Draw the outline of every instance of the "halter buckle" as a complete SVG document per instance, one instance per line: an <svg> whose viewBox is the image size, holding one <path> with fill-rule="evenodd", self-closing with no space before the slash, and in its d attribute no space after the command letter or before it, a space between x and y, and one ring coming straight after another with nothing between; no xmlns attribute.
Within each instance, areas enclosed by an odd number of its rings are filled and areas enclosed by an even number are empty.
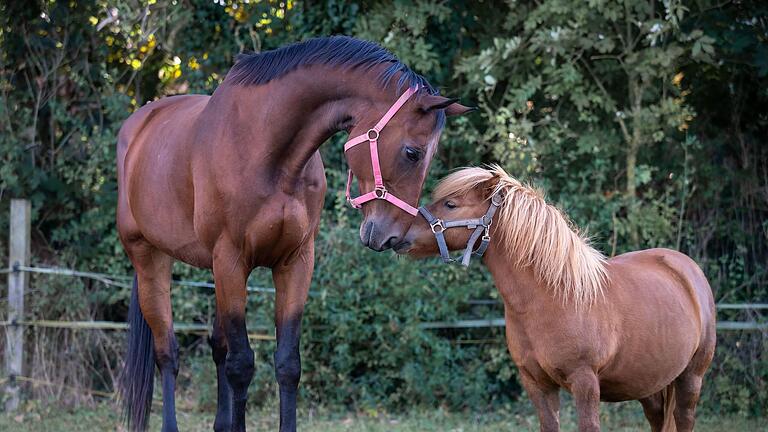
<svg viewBox="0 0 768 432"><path fill-rule="evenodd" d="M383 186L379 186L374 189L374 194L377 199L386 199L386 197L388 193L387 189Z"/></svg>
<svg viewBox="0 0 768 432"><path fill-rule="evenodd" d="M446 230L441 219L437 219L437 220L430 224L431 229L434 235L435 234L441 233Z"/></svg>
<svg viewBox="0 0 768 432"><path fill-rule="evenodd" d="M374 141L378 140L379 136L379 132L376 129L372 128L373 129L369 129L366 133L366 135L369 141Z"/></svg>
<svg viewBox="0 0 768 432"><path fill-rule="evenodd" d="M489 230L488 226L486 226L482 238L483 241L490 241L490 237Z"/></svg>

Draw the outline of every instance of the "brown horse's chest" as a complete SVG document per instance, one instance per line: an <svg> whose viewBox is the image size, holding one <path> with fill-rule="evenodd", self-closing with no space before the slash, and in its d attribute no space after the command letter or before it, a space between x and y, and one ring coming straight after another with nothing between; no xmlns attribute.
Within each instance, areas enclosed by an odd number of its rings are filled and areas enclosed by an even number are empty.
<svg viewBox="0 0 768 432"><path fill-rule="evenodd" d="M288 257L295 251L313 239L318 220L319 210L315 211L308 202L288 195L280 194L269 198L259 206L258 210L251 213L248 221L244 224L245 230L241 235L243 239L243 253L252 266L272 266L275 262Z"/></svg>

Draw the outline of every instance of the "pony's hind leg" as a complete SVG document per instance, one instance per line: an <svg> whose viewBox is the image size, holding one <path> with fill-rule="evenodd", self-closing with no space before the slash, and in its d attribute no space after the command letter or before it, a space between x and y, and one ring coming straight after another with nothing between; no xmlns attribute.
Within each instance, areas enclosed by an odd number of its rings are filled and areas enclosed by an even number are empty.
<svg viewBox="0 0 768 432"><path fill-rule="evenodd" d="M674 416L677 432L686 432L693 431L695 420L695 411L701 392L703 374L700 375L690 370L687 370L674 381L676 401L674 412Z"/></svg>
<svg viewBox="0 0 768 432"><path fill-rule="evenodd" d="M646 398L639 400L643 408L644 414L650 425L652 432L661 432L664 422L664 401L662 392L658 392Z"/></svg>
<svg viewBox="0 0 768 432"><path fill-rule="evenodd" d="M173 330L173 324L170 297L170 283L172 258L160 251L143 239L139 239L126 244L126 249L136 271L138 283L138 297L141 310L153 336L155 361L161 374L163 399L163 417L162 432L174 432L178 431L175 412L175 384L178 371L178 346Z"/></svg>
<svg viewBox="0 0 768 432"><path fill-rule="evenodd" d="M674 383L675 399L674 416L677 432L688 432L693 430L695 421L695 411L700 395L703 381L703 377L709 367L714 355L716 340L714 322L709 327L702 344L696 352L685 371L675 379Z"/></svg>

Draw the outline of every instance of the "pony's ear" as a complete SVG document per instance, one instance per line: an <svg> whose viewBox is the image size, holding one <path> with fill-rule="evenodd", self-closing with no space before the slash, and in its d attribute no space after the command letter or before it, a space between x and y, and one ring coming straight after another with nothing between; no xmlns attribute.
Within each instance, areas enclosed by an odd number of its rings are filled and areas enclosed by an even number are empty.
<svg viewBox="0 0 768 432"><path fill-rule="evenodd" d="M496 189L501 178L496 174L494 174L493 177L483 182L481 186L484 194L484 199L490 199L493 193Z"/></svg>
<svg viewBox="0 0 768 432"><path fill-rule="evenodd" d="M420 101L422 111L428 112L440 109L444 109L447 116L451 116L462 115L476 110L478 108L471 107L467 107L458 103L458 99L445 97L437 95L425 95Z"/></svg>

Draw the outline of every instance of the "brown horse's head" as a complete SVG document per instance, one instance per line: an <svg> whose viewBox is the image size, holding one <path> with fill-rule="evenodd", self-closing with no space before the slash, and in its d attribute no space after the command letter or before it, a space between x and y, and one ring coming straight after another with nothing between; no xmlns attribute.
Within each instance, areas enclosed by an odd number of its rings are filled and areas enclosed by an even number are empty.
<svg viewBox="0 0 768 432"><path fill-rule="evenodd" d="M426 206L427 210L438 219L445 220L458 220L479 218L488 210L491 197L498 186L498 178L492 171L480 168L469 168L457 172L447 177L438 185L433 195L434 201ZM420 258L439 254L438 246L431 228L424 218L420 217L413 223L401 242L394 247L398 253L407 253L414 257ZM452 251L466 248L472 230L461 227L444 231L444 235L448 249Z"/></svg>
<svg viewBox="0 0 768 432"><path fill-rule="evenodd" d="M417 206L422 188L444 124L446 116L460 115L473 110L460 104L456 100L425 92L413 96L382 129L378 139L378 153L383 181L388 193L413 206ZM388 249L399 243L415 217L386 200L372 200L362 205L363 219L360 230L360 237L363 244L376 251ZM359 145L346 151L346 157L352 171L358 179L360 192L365 193L374 190L374 178L369 145ZM394 101L390 92L382 92L382 97L375 101L357 116L355 124L350 131L350 137L364 134L378 122Z"/></svg>

